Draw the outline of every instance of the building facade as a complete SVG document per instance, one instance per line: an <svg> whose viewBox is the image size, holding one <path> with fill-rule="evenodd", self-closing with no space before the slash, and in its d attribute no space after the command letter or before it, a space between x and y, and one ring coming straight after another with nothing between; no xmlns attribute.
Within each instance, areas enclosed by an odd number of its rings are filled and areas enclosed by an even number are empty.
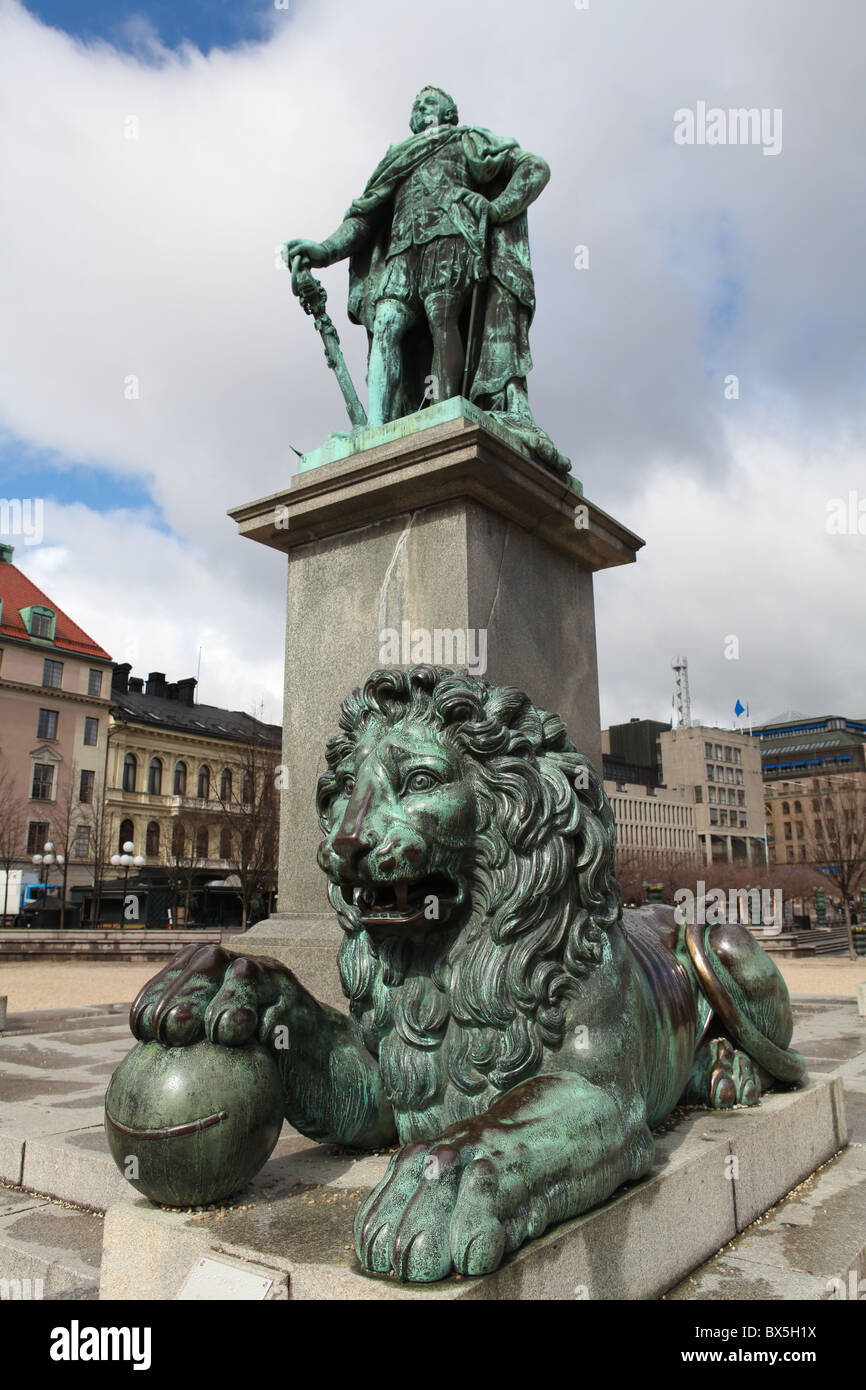
<svg viewBox="0 0 866 1390"><path fill-rule="evenodd" d="M66 860L63 871L54 865L49 873L49 883L65 882L66 889L92 878L99 797L107 748L112 665L110 655L13 564L13 547L0 544L0 776L3 780L3 804L0 808L0 840L5 838L14 857L10 867L25 870L25 881L39 877L32 860L49 841Z"/></svg>
<svg viewBox="0 0 866 1390"><path fill-rule="evenodd" d="M646 854L648 864L662 856L668 864L674 859L693 860L698 854L694 801L687 792L661 787L649 789L644 785L605 779L604 787L612 807L616 826L618 850L636 855Z"/></svg>
<svg viewBox="0 0 866 1390"><path fill-rule="evenodd" d="M274 782L281 759L281 728L258 720L248 714L195 703L195 678L168 683L163 673L153 672L146 679L132 677L127 663L113 666L111 716L105 787L106 858L131 842L133 856L144 860L128 880L127 887L148 886L154 926L167 917L168 905L181 903L181 917L189 914L191 898L207 884L211 889L268 847L254 839L274 833L270 878L275 879L277 797L273 797L274 822L270 832L264 823L271 802L262 796L264 779ZM238 843L243 834L251 843Z"/></svg>
<svg viewBox="0 0 866 1390"><path fill-rule="evenodd" d="M786 864L810 863L819 867L833 862L834 821L839 814L839 794L853 794L852 809L866 814L866 720L836 715L807 716L797 711L789 711L763 725L752 728L751 735L761 752L767 838L771 862Z"/></svg>
<svg viewBox="0 0 866 1390"><path fill-rule="evenodd" d="M659 735L660 763L665 786L693 795L698 845L706 863L729 862L767 863L761 756L755 741L746 734L701 726L663 730Z"/></svg>

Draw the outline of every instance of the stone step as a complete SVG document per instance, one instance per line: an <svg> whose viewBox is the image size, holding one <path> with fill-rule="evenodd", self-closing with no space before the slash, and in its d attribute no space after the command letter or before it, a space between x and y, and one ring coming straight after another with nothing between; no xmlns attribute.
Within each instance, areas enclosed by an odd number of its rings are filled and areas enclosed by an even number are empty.
<svg viewBox="0 0 866 1390"><path fill-rule="evenodd" d="M803 1183L705 1264L667 1293L666 1299L678 1301L830 1299L847 1300L853 1297L866 1298L866 1146L851 1145Z"/></svg>
<svg viewBox="0 0 866 1390"><path fill-rule="evenodd" d="M100 1215L55 1204L27 1193L0 1187L0 1296L5 1301L31 1298L89 1300L97 1299L104 1222Z"/></svg>

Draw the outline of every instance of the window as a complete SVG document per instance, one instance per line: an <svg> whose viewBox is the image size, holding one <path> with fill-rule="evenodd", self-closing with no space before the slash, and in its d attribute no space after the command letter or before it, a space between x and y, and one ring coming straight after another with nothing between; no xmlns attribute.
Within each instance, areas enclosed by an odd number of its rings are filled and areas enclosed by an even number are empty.
<svg viewBox="0 0 866 1390"><path fill-rule="evenodd" d="M153 858L159 854L160 836L160 828L158 822L152 821L148 823L146 830L146 855Z"/></svg>
<svg viewBox="0 0 866 1390"><path fill-rule="evenodd" d="M695 788L695 799L696 803L701 804L703 801L703 789L699 786Z"/></svg>
<svg viewBox="0 0 866 1390"><path fill-rule="evenodd" d="M712 759L713 755L713 745L709 742L705 742L705 758Z"/></svg>
<svg viewBox="0 0 866 1390"><path fill-rule="evenodd" d="M814 823L814 829L816 838L820 841L823 841L824 837L823 822L818 818Z"/></svg>
<svg viewBox="0 0 866 1390"><path fill-rule="evenodd" d="M203 860L207 860L209 853L209 835L207 827L202 826L196 831L195 842L195 848L196 858Z"/></svg>
<svg viewBox="0 0 866 1390"><path fill-rule="evenodd" d="M126 842L133 842L134 832L133 820L125 819L120 824L118 840L118 848L117 852L120 854L124 853L123 846Z"/></svg>
<svg viewBox="0 0 866 1390"><path fill-rule="evenodd" d="M95 774L93 770L82 770L80 775L79 792L79 801L83 803L92 803L93 797Z"/></svg>
<svg viewBox="0 0 866 1390"><path fill-rule="evenodd" d="M75 827L72 847L72 856L78 858L85 858L88 856L90 847L90 830L88 826L82 826L80 825Z"/></svg>
<svg viewBox="0 0 866 1390"><path fill-rule="evenodd" d="M716 801L716 789L713 787L708 787L708 800L709 804L714 805Z"/></svg>
<svg viewBox="0 0 866 1390"><path fill-rule="evenodd" d="M221 774L219 795L221 801L226 802L230 801L232 796L232 775L229 769L225 768Z"/></svg>
<svg viewBox="0 0 866 1390"><path fill-rule="evenodd" d="M786 857L789 862L793 861L794 855L793 846L788 846L786 853Z"/></svg>
<svg viewBox="0 0 866 1390"><path fill-rule="evenodd" d="M723 809L719 813L719 824L723 826L727 826L728 822L728 818L727 811Z"/></svg>
<svg viewBox="0 0 866 1390"><path fill-rule="evenodd" d="M795 814L802 815L802 805L800 800L795 800L794 805L794 810Z"/></svg>
<svg viewBox="0 0 866 1390"><path fill-rule="evenodd" d="M148 793L151 795L157 795L161 794L161 789L163 766L162 761L157 757L152 758L149 766L148 781Z"/></svg>
<svg viewBox="0 0 866 1390"><path fill-rule="evenodd" d="M739 818L740 828L747 828L747 817L745 813L741 812Z"/></svg>
<svg viewBox="0 0 866 1390"><path fill-rule="evenodd" d="M732 787L731 789L728 790L728 804L732 805L736 804L736 794Z"/></svg>
<svg viewBox="0 0 866 1390"><path fill-rule="evenodd" d="M219 850L219 857L224 860L230 860L232 856L232 838L230 829L226 827L222 829L220 833Z"/></svg>
<svg viewBox="0 0 866 1390"><path fill-rule="evenodd" d="M790 822L786 821L784 824L784 837L787 841L792 839L792 827Z"/></svg>
<svg viewBox="0 0 866 1390"><path fill-rule="evenodd" d="M735 772L735 780L737 785L740 786L744 785L743 770L738 768Z"/></svg>
<svg viewBox="0 0 866 1390"><path fill-rule="evenodd" d="M99 723L98 719L91 717L85 717L84 740L85 746L96 746L98 741L98 729Z"/></svg>
<svg viewBox="0 0 866 1390"><path fill-rule="evenodd" d="M43 665L43 672L42 685L52 688L61 688L63 664L57 661L46 659Z"/></svg>
<svg viewBox="0 0 866 1390"><path fill-rule="evenodd" d="M134 754L128 752L124 759L123 769L122 788L124 791L133 792L136 790L137 766L137 760Z"/></svg>
<svg viewBox="0 0 866 1390"><path fill-rule="evenodd" d="M31 798L35 800L52 800L54 768L52 764L43 764L34 764Z"/></svg>
<svg viewBox="0 0 866 1390"><path fill-rule="evenodd" d="M737 765L741 763L741 752L740 748L736 747L733 750L734 761Z"/></svg>
<svg viewBox="0 0 866 1390"><path fill-rule="evenodd" d="M88 680L88 696L101 696L102 676L101 671L94 669L90 669Z"/></svg>
<svg viewBox="0 0 866 1390"><path fill-rule="evenodd" d="M185 858L186 844L186 836L183 828L179 823L175 823L172 830L172 847L171 852L174 859L181 862Z"/></svg>
<svg viewBox="0 0 866 1390"><path fill-rule="evenodd" d="M712 763L708 763L706 766L707 778L711 782L714 778L714 767Z"/></svg>
<svg viewBox="0 0 866 1390"><path fill-rule="evenodd" d="M28 825L27 836L27 855L31 856L37 853L41 853L45 844L50 839L50 823L30 821Z"/></svg>
<svg viewBox="0 0 866 1390"><path fill-rule="evenodd" d="M717 744L715 747L715 761L722 761L723 753L722 746Z"/></svg>
<svg viewBox="0 0 866 1390"><path fill-rule="evenodd" d="M205 800L209 799L210 787L210 774L209 769L205 766L201 766L198 776L197 795L199 799Z"/></svg>
<svg viewBox="0 0 866 1390"><path fill-rule="evenodd" d="M796 827L796 835L797 839L803 839L804 835L803 826L803 821L798 821L795 823Z"/></svg>
<svg viewBox="0 0 866 1390"><path fill-rule="evenodd" d="M786 801L782 802L782 813L785 817L790 815L790 803Z"/></svg>
<svg viewBox="0 0 866 1390"><path fill-rule="evenodd" d="M54 740L57 736L58 712L52 710L40 709L38 715L37 737L40 739L49 739Z"/></svg>
<svg viewBox="0 0 866 1390"><path fill-rule="evenodd" d="M179 761L176 765L174 776L174 795L179 796L185 796L187 784L187 767L184 761Z"/></svg>
<svg viewBox="0 0 866 1390"><path fill-rule="evenodd" d="M709 815L711 825L719 825L719 814L717 808L710 808Z"/></svg>
<svg viewBox="0 0 866 1390"><path fill-rule="evenodd" d="M733 768L729 767L725 769L726 775L726 779L728 783L734 783L734 773Z"/></svg>
<svg viewBox="0 0 866 1390"><path fill-rule="evenodd" d="M47 612L34 611L31 615L29 631L31 636L51 639L53 631L53 617Z"/></svg>
<svg viewBox="0 0 866 1390"><path fill-rule="evenodd" d="M743 790L739 790L737 794L738 806L745 806L745 794Z"/></svg>
<svg viewBox="0 0 866 1390"><path fill-rule="evenodd" d="M724 758L726 762L732 762L732 748L729 746L724 746Z"/></svg>

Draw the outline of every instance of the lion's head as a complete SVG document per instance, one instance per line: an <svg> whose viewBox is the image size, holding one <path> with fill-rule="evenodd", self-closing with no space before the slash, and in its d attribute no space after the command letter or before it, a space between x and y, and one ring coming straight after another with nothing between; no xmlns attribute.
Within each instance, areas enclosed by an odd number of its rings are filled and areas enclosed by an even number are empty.
<svg viewBox="0 0 866 1390"><path fill-rule="evenodd" d="M545 1050L561 1047L565 1021L564 1002L575 981L601 959L606 930L618 920L622 903L613 871L614 821L599 778L587 759L576 751L559 716L540 710L521 692L438 667L414 666L407 670L378 670L342 704L339 732L326 745L327 769L318 784L318 810L324 837L317 857L329 880L329 898L346 933L340 955L341 979L368 1046L379 1053L382 1076L397 1113L402 1138L427 1135L486 1107L492 1097L539 1071Z"/></svg>

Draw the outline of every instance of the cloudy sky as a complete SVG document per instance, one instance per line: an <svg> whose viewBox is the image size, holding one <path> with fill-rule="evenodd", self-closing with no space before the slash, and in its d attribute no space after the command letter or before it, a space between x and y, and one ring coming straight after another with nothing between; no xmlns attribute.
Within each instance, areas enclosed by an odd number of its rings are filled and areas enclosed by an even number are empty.
<svg viewBox="0 0 866 1390"><path fill-rule="evenodd" d="M140 0L0 0L0 276L0 493L46 499L43 543L14 538L17 562L118 659L177 678L194 673L201 648L201 700L280 716L284 562L278 554L239 540L226 508L279 489L295 469L295 455L344 425L341 399L274 253L287 236L329 234L387 146L405 134L412 95L430 81L454 93L463 121L487 126L548 158L553 179L530 213L538 299L530 390L536 416L570 457L588 496L647 540L637 564L596 577L602 721L670 716L673 655L688 656L694 716L731 727L737 698L761 721L785 709L866 714L864 375L866 204L863 155L865 10L853 0L592 0L582 9L571 0L446 0L408 7L405 0ZM674 112L707 108L765 107L775 144L677 144ZM345 320L345 264L323 273L354 378L363 380L362 334ZM827 523L835 499L844 499L848 521ZM575 269L575 246L589 247L589 268Z"/></svg>

